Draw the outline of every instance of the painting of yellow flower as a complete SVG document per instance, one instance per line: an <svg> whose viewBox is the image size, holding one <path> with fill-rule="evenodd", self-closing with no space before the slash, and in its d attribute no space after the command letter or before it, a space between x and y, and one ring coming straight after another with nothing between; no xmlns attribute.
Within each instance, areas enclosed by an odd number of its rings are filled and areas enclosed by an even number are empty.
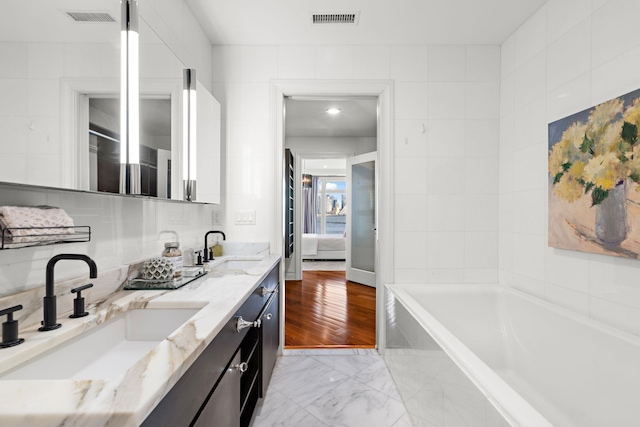
<svg viewBox="0 0 640 427"><path fill-rule="evenodd" d="M640 216L640 89L549 124L549 149L548 160L549 182L549 245L553 247L635 258L640 258L640 227L635 225Z"/></svg>

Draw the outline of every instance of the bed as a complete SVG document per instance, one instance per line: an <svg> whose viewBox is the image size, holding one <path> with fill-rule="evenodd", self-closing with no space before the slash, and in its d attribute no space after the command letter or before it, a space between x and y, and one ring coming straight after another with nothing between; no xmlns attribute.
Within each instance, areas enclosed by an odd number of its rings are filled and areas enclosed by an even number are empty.
<svg viewBox="0 0 640 427"><path fill-rule="evenodd" d="M346 257L346 239L343 235L329 234L302 234L302 258L312 260L344 260Z"/></svg>

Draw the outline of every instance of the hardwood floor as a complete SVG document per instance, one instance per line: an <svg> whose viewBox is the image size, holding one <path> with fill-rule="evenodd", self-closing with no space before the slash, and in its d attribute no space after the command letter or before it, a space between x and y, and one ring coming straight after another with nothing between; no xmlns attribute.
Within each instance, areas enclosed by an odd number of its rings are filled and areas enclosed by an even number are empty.
<svg viewBox="0 0 640 427"><path fill-rule="evenodd" d="M304 271L302 281L286 281L285 294L285 348L320 348L324 347L339 348L375 348L375 288L346 281L345 271Z"/></svg>

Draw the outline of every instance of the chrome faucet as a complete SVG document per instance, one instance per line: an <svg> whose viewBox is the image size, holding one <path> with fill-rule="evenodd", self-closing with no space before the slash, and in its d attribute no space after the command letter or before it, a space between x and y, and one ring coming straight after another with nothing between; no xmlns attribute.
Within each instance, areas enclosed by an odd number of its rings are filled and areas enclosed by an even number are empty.
<svg viewBox="0 0 640 427"><path fill-rule="evenodd" d="M57 322L57 312L56 297L54 293L54 268L56 263L61 260L78 260L83 261L88 264L90 271L90 278L97 278L97 267L94 261L88 256L80 254L60 254L51 258L48 263L46 269L46 275L45 296L43 302L44 319L40 328L39 331L50 331L58 328L62 325Z"/></svg>
<svg viewBox="0 0 640 427"><path fill-rule="evenodd" d="M209 261L208 248L208 243L207 239L210 234L221 234L224 242L225 239L226 241L226 237L224 233L225 232L212 230L213 231L209 231L205 234L204 241L204 251L203 262L206 262L205 263ZM213 257L211 257L211 260L213 260Z"/></svg>

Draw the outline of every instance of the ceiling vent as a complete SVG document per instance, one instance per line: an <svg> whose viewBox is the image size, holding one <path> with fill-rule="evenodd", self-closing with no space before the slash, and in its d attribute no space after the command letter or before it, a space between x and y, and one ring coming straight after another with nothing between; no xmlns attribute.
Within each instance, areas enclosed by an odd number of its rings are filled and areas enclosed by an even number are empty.
<svg viewBox="0 0 640 427"><path fill-rule="evenodd" d="M95 22L112 23L117 21L108 13L102 12L65 12L66 15L70 17L73 21L78 22Z"/></svg>
<svg viewBox="0 0 640 427"><path fill-rule="evenodd" d="M359 20L360 12L356 12L327 13L313 13L311 16L311 24L358 24Z"/></svg>

